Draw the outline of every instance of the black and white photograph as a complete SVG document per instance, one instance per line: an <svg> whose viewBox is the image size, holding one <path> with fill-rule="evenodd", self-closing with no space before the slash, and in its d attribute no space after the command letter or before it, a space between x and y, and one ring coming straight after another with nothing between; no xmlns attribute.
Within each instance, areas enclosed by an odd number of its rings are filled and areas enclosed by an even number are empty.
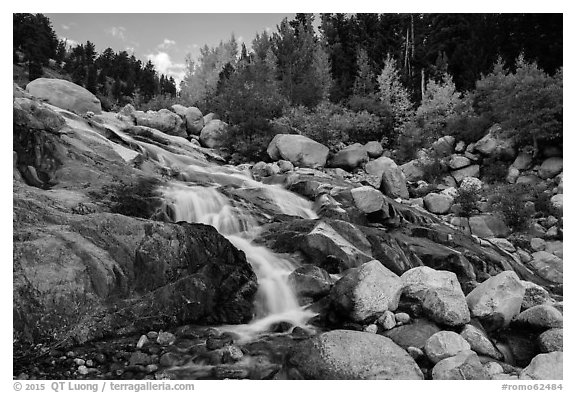
<svg viewBox="0 0 576 393"><path fill-rule="evenodd" d="M560 12L438 12L390 12L384 4L373 12L275 13L188 12L148 13L41 12L13 12L13 105L12 280L12 318L11 369L13 390L81 391L130 390L208 391L200 380L242 384L236 380L410 380L426 390L433 380L490 380L492 390L567 390L568 366L563 372L564 316L563 257L563 89L565 13ZM457 384L458 392L474 383Z"/></svg>

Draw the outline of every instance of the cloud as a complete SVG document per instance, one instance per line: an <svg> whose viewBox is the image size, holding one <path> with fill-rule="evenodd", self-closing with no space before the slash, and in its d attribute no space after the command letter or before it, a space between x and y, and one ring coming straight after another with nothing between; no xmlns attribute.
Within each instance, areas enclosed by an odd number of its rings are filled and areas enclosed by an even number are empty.
<svg viewBox="0 0 576 393"><path fill-rule="evenodd" d="M159 74L163 74L174 77L174 78L178 86L184 77L186 65L182 63L174 63L168 53L159 50L156 54L147 54L147 60L150 60L154 65Z"/></svg>
<svg viewBox="0 0 576 393"><path fill-rule="evenodd" d="M71 48L76 47L79 43L75 40L63 36L59 39L66 41L66 43L67 47Z"/></svg>
<svg viewBox="0 0 576 393"><path fill-rule="evenodd" d="M115 37L121 39L122 41L126 41L126 34L125 36L126 30L127 29L121 26L114 26L109 29L105 32Z"/></svg>
<svg viewBox="0 0 576 393"><path fill-rule="evenodd" d="M237 39L237 41L241 43L244 42L244 38L243 36L239 36Z"/></svg>
<svg viewBox="0 0 576 393"><path fill-rule="evenodd" d="M126 46L125 49L128 53L133 54L135 53L135 48L131 46Z"/></svg>
<svg viewBox="0 0 576 393"><path fill-rule="evenodd" d="M176 42L167 38L165 38L163 42L160 44L158 46L159 49L166 49L172 46L176 45Z"/></svg>
<svg viewBox="0 0 576 393"><path fill-rule="evenodd" d="M268 26L265 28L265 30L267 33L271 33L272 32L272 28Z"/></svg>
<svg viewBox="0 0 576 393"><path fill-rule="evenodd" d="M65 24L63 24L61 25L62 29L67 30L71 29L70 28L70 26Z"/></svg>

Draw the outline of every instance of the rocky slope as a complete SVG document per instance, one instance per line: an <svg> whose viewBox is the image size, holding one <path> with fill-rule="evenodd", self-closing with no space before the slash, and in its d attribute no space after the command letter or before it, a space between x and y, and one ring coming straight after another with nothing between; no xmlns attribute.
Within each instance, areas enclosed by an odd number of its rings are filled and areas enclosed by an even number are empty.
<svg viewBox="0 0 576 393"><path fill-rule="evenodd" d="M226 123L205 117L195 108L176 107L171 110L144 113L127 106L117 114L84 110L94 99L82 91L63 107L48 94L14 88L14 238L14 294L15 376L39 378L108 378L395 379L560 379L562 367L562 241L544 234L522 244L509 242L510 231L497 216L484 213L465 219L454 216L452 190L474 181L474 155L517 154L490 133L472 149L445 138L433 146L451 163L453 183L431 188L419 183L416 162L399 166L374 143L351 146L332 157L315 142L294 134L275 137L268 150L273 162L229 167L216 148L226 136ZM249 214L262 227L253 241L301 265L287 278L302 306L315 313L306 329L279 321L248 341L228 326L252 321L259 281L245 254L209 225L174 222L176 216L161 190L175 182L215 188L231 205ZM259 183L283 187L312 201L318 219L287 214L279 202L238 174L248 171ZM563 169L557 159L534 166L520 153L513 163L521 175L557 179ZM420 200L410 197L418 187L431 191ZM561 184L556 184L555 198L561 202ZM76 90L63 86L69 96Z"/></svg>

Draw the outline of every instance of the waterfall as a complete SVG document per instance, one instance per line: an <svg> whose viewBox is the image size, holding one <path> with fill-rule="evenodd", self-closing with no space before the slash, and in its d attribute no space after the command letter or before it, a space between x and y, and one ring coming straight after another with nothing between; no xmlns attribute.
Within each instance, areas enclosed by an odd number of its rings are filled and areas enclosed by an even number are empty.
<svg viewBox="0 0 576 393"><path fill-rule="evenodd" d="M256 317L250 324L226 326L226 330L235 332L247 340L262 332L268 331L273 324L284 321L306 329L306 322L315 314L305 310L299 305L297 297L288 283L288 276L297 267L295 263L273 252L266 247L253 244L250 240L259 229L256 219L217 190L217 186L205 187L181 183L174 183L162 190L165 198L173 212L175 221L183 221L212 225L236 247L244 252L257 277L259 285L256 297ZM246 186L262 188L264 192L278 207L282 213L306 218L316 218L310 202L278 186L270 186L257 182L240 172L231 172L227 173L223 170L216 175L241 178ZM188 172L196 171L201 173L212 172L214 168L203 168L199 170L194 166L190 166Z"/></svg>

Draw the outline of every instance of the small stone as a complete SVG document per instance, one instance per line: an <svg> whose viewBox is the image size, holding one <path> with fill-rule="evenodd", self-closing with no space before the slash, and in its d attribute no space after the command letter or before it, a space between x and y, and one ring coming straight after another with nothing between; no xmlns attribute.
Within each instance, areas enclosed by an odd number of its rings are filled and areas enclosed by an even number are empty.
<svg viewBox="0 0 576 393"><path fill-rule="evenodd" d="M371 325L367 325L364 329L365 332L372 333L377 333L378 328L376 324L369 324Z"/></svg>
<svg viewBox="0 0 576 393"><path fill-rule="evenodd" d="M228 345L224 347L223 348L223 361L226 363L232 363L238 361L242 359L244 355L241 349L238 347L234 345Z"/></svg>
<svg viewBox="0 0 576 393"><path fill-rule="evenodd" d="M464 328L460 334L470 345L472 350L481 355L484 355L500 360L503 358L502 354L498 351L494 345L483 331L472 325L468 324Z"/></svg>
<svg viewBox="0 0 576 393"><path fill-rule="evenodd" d="M401 312L403 313L397 313L395 314L395 318L397 323L406 324L410 322L410 318L409 314L405 313Z"/></svg>
<svg viewBox="0 0 576 393"><path fill-rule="evenodd" d="M93 360L89 360L91 359L87 360L86 359L85 365L88 367L93 367L94 365L94 364Z"/></svg>
<svg viewBox="0 0 576 393"><path fill-rule="evenodd" d="M136 345L136 348L140 349L146 345L149 341L147 336L146 335L142 335L138 341Z"/></svg>
<svg viewBox="0 0 576 393"><path fill-rule="evenodd" d="M451 331L441 331L431 336L427 341L424 349L427 356L433 363L437 363L442 360L456 355L460 352L471 349L470 344L460 335Z"/></svg>
<svg viewBox="0 0 576 393"><path fill-rule="evenodd" d="M538 340L539 347L542 352L546 353L558 351L563 351L563 328L552 328L539 335Z"/></svg>
<svg viewBox="0 0 576 393"><path fill-rule="evenodd" d="M487 362L484 367L487 374L491 376L504 373L504 369L503 368L499 363L495 362Z"/></svg>
<svg viewBox="0 0 576 393"><path fill-rule="evenodd" d="M151 364L146 366L146 371L147 373L151 373L156 372L159 368L158 366L154 364Z"/></svg>
<svg viewBox="0 0 576 393"><path fill-rule="evenodd" d="M84 365L82 365L78 367L78 370L77 370L80 375L87 375L89 373L88 368Z"/></svg>
<svg viewBox="0 0 576 393"><path fill-rule="evenodd" d="M424 352L419 348L413 347L409 347L408 346L407 351L412 358L416 360L417 359L423 356L424 356Z"/></svg>
<svg viewBox="0 0 576 393"><path fill-rule="evenodd" d="M75 360L74 358L74 363L79 366L85 365L85 360L80 358L76 358Z"/></svg>
<svg viewBox="0 0 576 393"><path fill-rule="evenodd" d="M147 333L147 335L148 339L153 340L157 339L159 335L159 333L154 331L151 331Z"/></svg>
<svg viewBox="0 0 576 393"><path fill-rule="evenodd" d="M396 322L394 313L390 311L385 311L383 315L378 318L377 323L385 330L389 330L395 327L396 326Z"/></svg>
<svg viewBox="0 0 576 393"><path fill-rule="evenodd" d="M217 379L243 379L248 377L248 370L239 367L221 366L217 366L213 368L214 377Z"/></svg>
<svg viewBox="0 0 576 393"><path fill-rule="evenodd" d="M139 365L147 365L151 363L151 356L142 352L138 351L133 353L130 357L129 364L130 366Z"/></svg>
<svg viewBox="0 0 576 393"><path fill-rule="evenodd" d="M181 356L177 354L170 352L165 352L160 358L159 362L161 366L168 367L178 366L182 364L183 360Z"/></svg>
<svg viewBox="0 0 576 393"><path fill-rule="evenodd" d="M231 338L227 337L219 338L213 337L209 337L206 341L206 348L210 350L220 349L229 344L232 344L233 340Z"/></svg>
<svg viewBox="0 0 576 393"><path fill-rule="evenodd" d="M544 251L546 248L546 244L545 240L542 239L537 237L535 237L530 240L530 244L531 248L535 251Z"/></svg>
<svg viewBox="0 0 576 393"><path fill-rule="evenodd" d="M158 335L157 339L156 340L159 345L166 346L170 345L174 343L177 337L173 334L168 332L163 332L161 331Z"/></svg>
<svg viewBox="0 0 576 393"><path fill-rule="evenodd" d="M106 361L106 356L102 353L96 353L98 354L94 355L94 360L100 364L104 364Z"/></svg>
<svg viewBox="0 0 576 393"><path fill-rule="evenodd" d="M66 353L66 355L68 358L72 358L76 356L74 352L72 351L70 351Z"/></svg>

